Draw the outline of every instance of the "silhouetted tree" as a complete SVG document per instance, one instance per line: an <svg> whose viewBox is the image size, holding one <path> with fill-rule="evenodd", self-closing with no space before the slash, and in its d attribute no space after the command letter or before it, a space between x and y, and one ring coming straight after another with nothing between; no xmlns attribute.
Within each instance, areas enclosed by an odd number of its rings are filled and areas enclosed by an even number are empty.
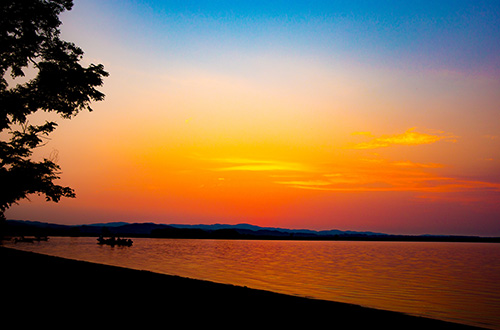
<svg viewBox="0 0 500 330"><path fill-rule="evenodd" d="M4 213L11 205L33 193L45 196L47 201L58 202L61 197L76 197L73 189L55 184L54 181L59 178L60 167L51 158L38 161L31 160L33 149L43 145L48 136L58 125L54 122L47 121L43 124L37 125L29 123L30 115L39 111L56 112L63 118L71 118L82 110L91 110L90 102L104 100L104 95L94 87L102 86L104 76L108 75L101 64L84 67L79 63L84 52L74 44L60 39L60 13L66 10L72 10L73 0L0 0L0 190L0 221L5 218Z"/></svg>

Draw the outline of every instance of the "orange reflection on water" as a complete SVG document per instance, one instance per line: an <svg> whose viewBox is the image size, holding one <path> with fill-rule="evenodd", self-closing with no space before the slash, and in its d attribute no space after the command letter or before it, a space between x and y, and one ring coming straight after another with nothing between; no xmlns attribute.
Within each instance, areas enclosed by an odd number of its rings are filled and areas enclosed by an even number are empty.
<svg viewBox="0 0 500 330"><path fill-rule="evenodd" d="M133 248L112 248L95 244L95 238L55 238L37 245L14 246L54 255L170 274L273 291L282 293L343 302L451 321L495 328L500 324L500 244L466 243L380 242L265 241L156 239L135 239Z"/></svg>

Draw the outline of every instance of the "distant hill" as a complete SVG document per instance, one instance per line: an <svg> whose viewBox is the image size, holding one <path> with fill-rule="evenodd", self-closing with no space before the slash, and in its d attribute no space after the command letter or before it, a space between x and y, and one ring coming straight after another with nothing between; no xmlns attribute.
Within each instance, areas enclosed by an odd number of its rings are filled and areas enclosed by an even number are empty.
<svg viewBox="0 0 500 330"><path fill-rule="evenodd" d="M496 237L458 236L450 236L422 235L418 236L404 235L393 235L366 231L362 232L352 231L330 230L317 231L305 229L289 229L269 227L263 227L247 224L227 225L229 224L195 225L143 223L114 222L83 225L60 225L34 221L6 220L3 230L5 236L40 236L44 235L53 236L97 236L102 235L109 236L167 238L227 239L268 239L307 240L339 240L418 241L449 241L472 242L500 242L500 238Z"/></svg>
<svg viewBox="0 0 500 330"><path fill-rule="evenodd" d="M239 231L248 230L257 232L258 231L267 231L275 234L284 233L288 234L292 233L305 236L310 235L315 236L344 235L388 235L383 233L378 233L366 231L362 232L351 231L331 230L317 231L305 229L290 229L271 227L261 227L249 224L246 223L233 225L222 224L202 225L203 224L195 225L171 224L170 226L178 228L197 228L207 230L230 229L234 229Z"/></svg>
<svg viewBox="0 0 500 330"><path fill-rule="evenodd" d="M130 223L124 222L111 222L107 223L102 223L88 224L88 226L106 227L119 227L124 225L128 225Z"/></svg>

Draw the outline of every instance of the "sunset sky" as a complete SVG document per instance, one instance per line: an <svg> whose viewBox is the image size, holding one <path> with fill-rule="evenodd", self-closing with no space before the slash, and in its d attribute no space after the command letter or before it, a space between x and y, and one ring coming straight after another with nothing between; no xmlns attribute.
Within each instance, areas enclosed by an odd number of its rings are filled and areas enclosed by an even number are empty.
<svg viewBox="0 0 500 330"><path fill-rule="evenodd" d="M54 119L60 124L45 147L36 151L36 156L57 159L62 169L60 184L74 187L78 198L49 204L36 195L6 211L6 218L73 224L118 221L178 224L247 223L272 227L373 231L400 234L454 234L500 236L500 1L189 1L75 0L74 9L63 14L62 36L85 50L84 64L102 63L110 74L101 90L107 95L105 101L92 104L94 112L83 112L70 121L42 113L33 117L32 122Z"/></svg>

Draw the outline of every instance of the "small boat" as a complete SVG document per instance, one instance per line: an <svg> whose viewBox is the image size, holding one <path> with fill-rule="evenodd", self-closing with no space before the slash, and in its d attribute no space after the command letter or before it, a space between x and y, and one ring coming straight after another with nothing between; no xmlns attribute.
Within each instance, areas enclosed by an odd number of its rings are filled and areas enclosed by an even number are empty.
<svg viewBox="0 0 500 330"><path fill-rule="evenodd" d="M26 238L23 236L19 237L16 237L14 240L15 243L22 242L28 243L32 243L36 240L33 238Z"/></svg>
<svg viewBox="0 0 500 330"><path fill-rule="evenodd" d="M133 242L131 239L119 238L112 237L107 239L101 236L97 239L99 245L105 245L116 246L114 245L123 246L132 246Z"/></svg>

